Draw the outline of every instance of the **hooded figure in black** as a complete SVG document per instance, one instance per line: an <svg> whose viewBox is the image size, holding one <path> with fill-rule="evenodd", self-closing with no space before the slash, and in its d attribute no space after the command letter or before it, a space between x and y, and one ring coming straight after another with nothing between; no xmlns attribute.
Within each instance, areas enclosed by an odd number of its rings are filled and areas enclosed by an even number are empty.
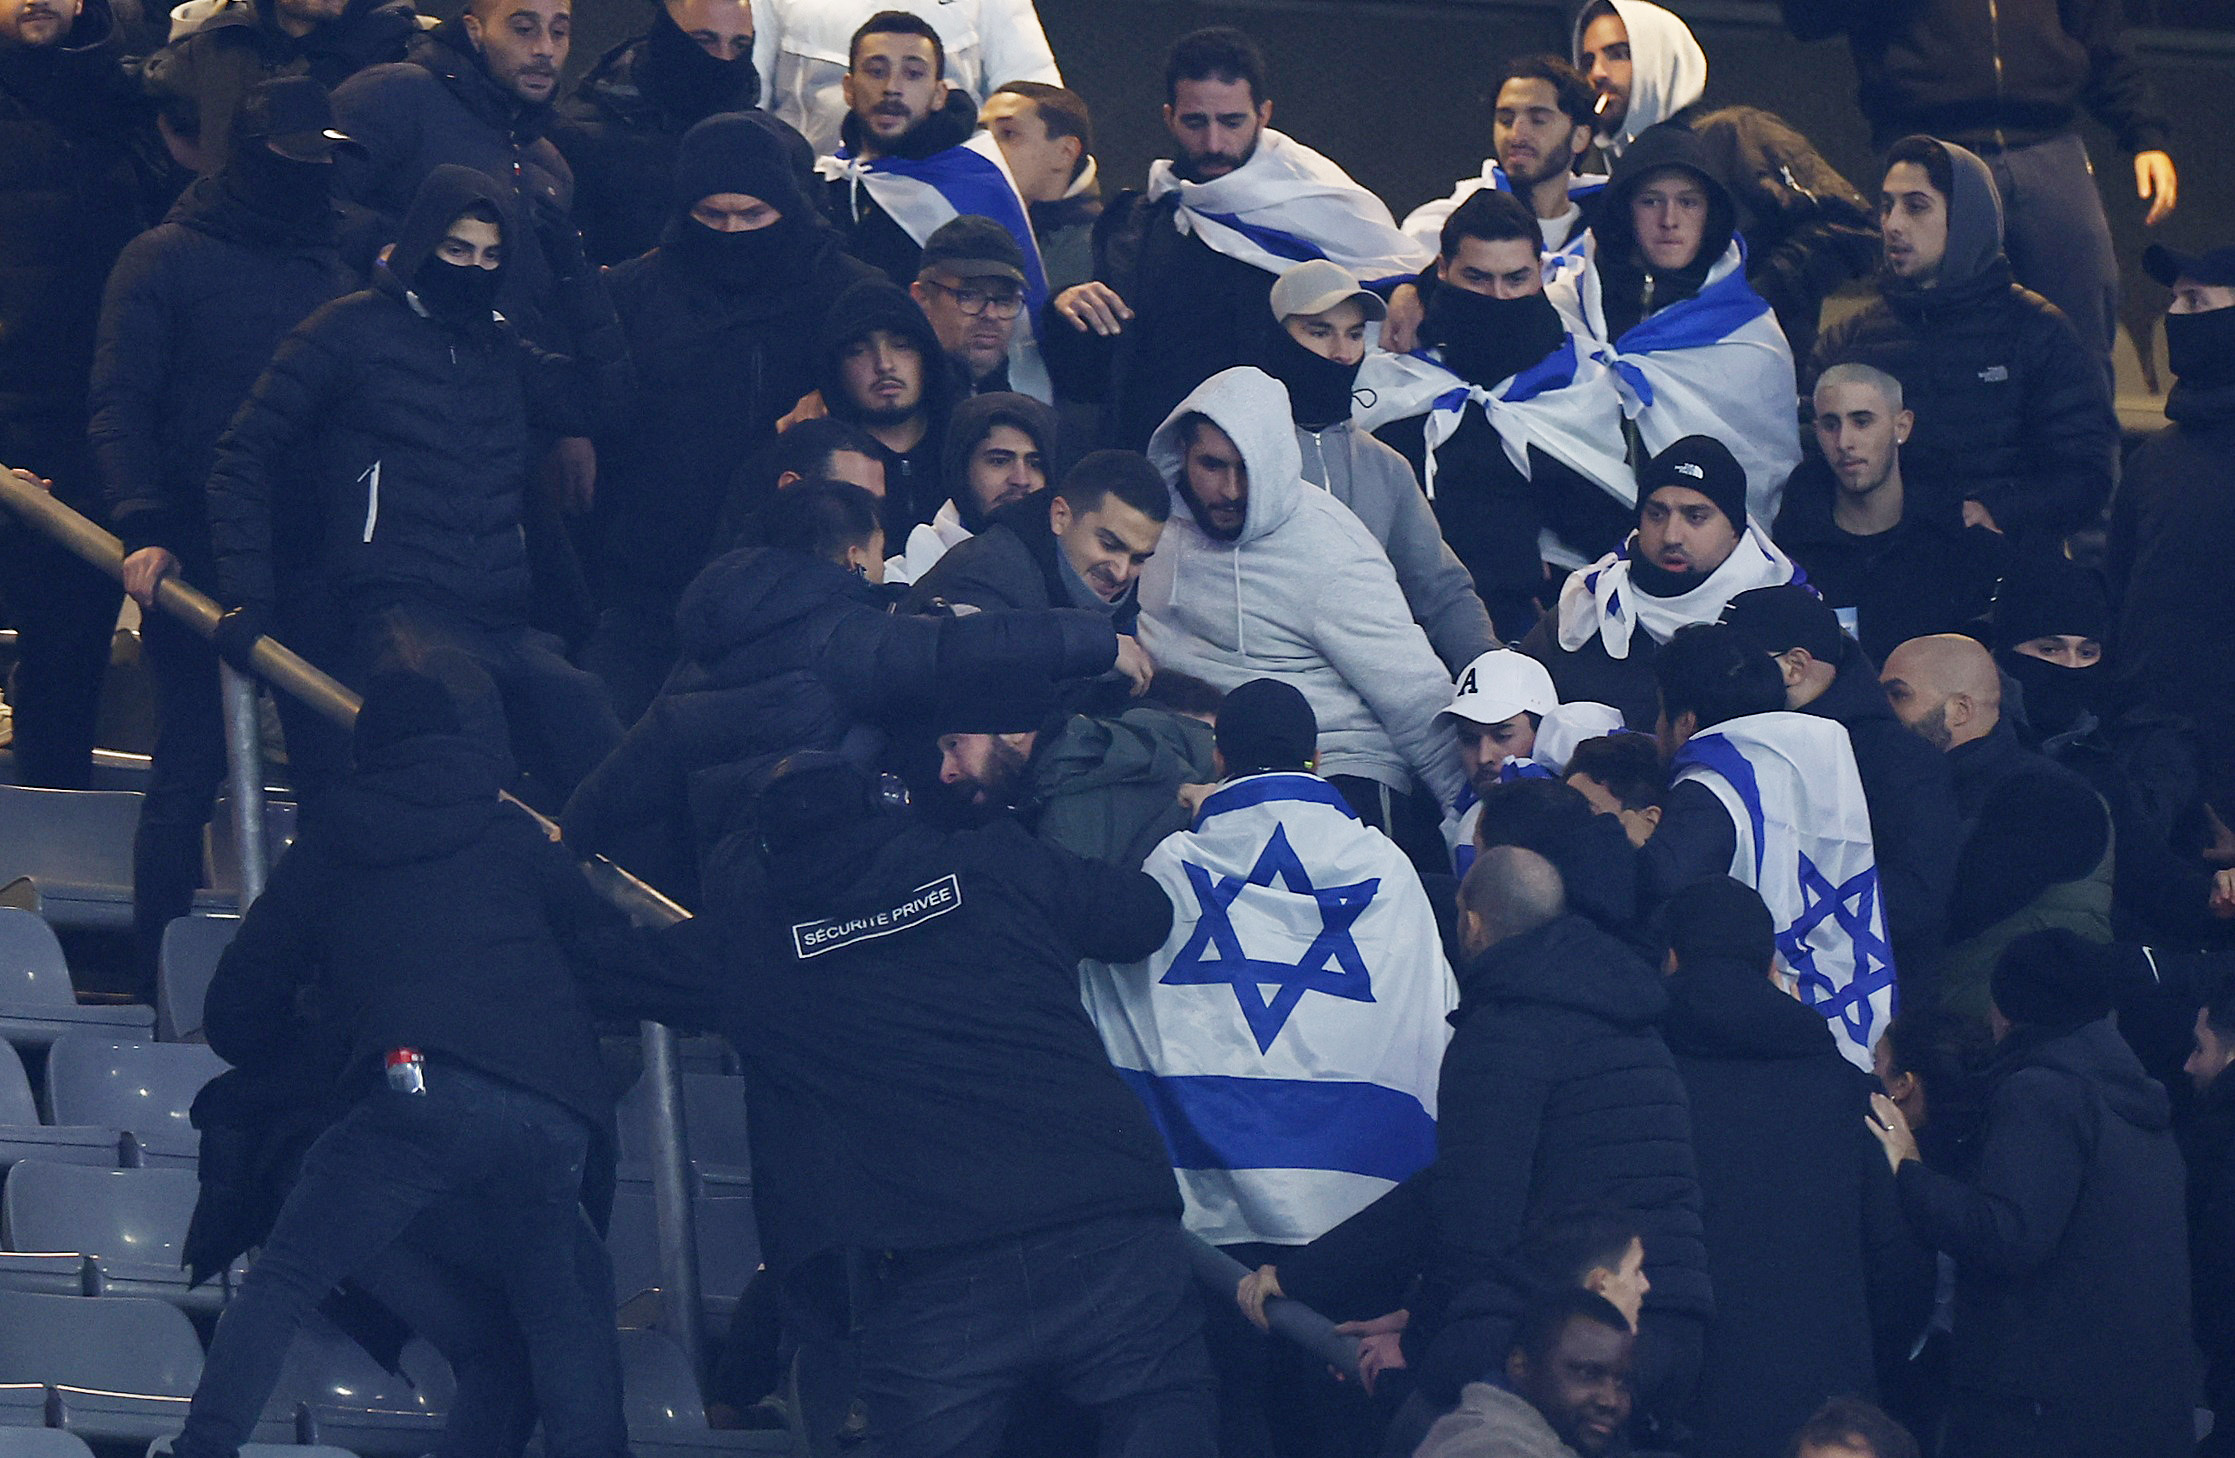
<svg viewBox="0 0 2235 1458"><path fill-rule="evenodd" d="M1874 1081L1839 1053L1827 1019L1773 982L1774 931L1768 910L1754 890L1728 877L1714 877L1680 891L1664 912L1671 1008L1664 1030L1690 1102L1709 1270L1715 1280L1716 1314L1708 1324L1700 1382L1687 1421L1697 1452L1724 1458L1784 1458L1793 1432L1829 1397L1875 1395L1874 1333L1887 1332L1889 1349L1921 1327L1930 1309L1934 1266L1905 1228L1886 1161L1861 1122Z"/></svg>
<svg viewBox="0 0 2235 1458"><path fill-rule="evenodd" d="M1624 150L1603 193L1591 227L1597 242L1595 257L1600 276L1607 338L1617 339L1642 320L1676 302L1696 295L1729 246L1737 225L1735 204L1711 167L1701 141L1684 127L1664 126L1646 129ZM1681 167L1697 177L1709 200L1701 244L1692 261L1679 269L1657 270L1644 258L1637 242L1632 211L1633 198L1650 174L1669 167Z"/></svg>
<svg viewBox="0 0 2235 1458"><path fill-rule="evenodd" d="M1903 1209L1920 1240L1955 1257L1954 1382L1948 1452L2037 1458L2166 1458L2191 1451L2193 1374L2184 1178L2165 1089L2150 1079L2110 1018L2113 998L2102 952L2062 928L2023 935L2004 950L1991 984L1999 1043L1975 1174L1960 1180L1924 1165L1890 1101L1876 1101Z"/></svg>
<svg viewBox="0 0 2235 1458"><path fill-rule="evenodd" d="M848 251L905 289L920 273L922 246L876 203L865 187L849 177L825 174L823 204L829 218L845 238ZM945 105L892 143L880 145L879 154L917 162L966 143L977 129L977 102L960 87L949 90ZM842 144L858 156L861 146L861 122L850 111L841 126Z"/></svg>
<svg viewBox="0 0 2235 1458"><path fill-rule="evenodd" d="M639 393L633 409L616 413L596 441L601 473L594 518L603 613L583 659L612 688L619 717L630 723L651 699L675 657L674 612L684 589L706 562L736 463L756 457L775 439L775 422L817 384L813 335L839 293L873 273L847 256L799 189L784 145L759 119L726 112L698 122L677 146L659 247L609 271L607 284L634 362ZM735 210L740 198L766 205L741 217Z"/></svg>
<svg viewBox="0 0 2235 1458"><path fill-rule="evenodd" d="M1879 279L1879 299L1823 332L1802 382L1803 395L1812 395L1815 375L1832 365L1857 360L1893 374L1917 407L1916 429L1903 449L1905 478L1983 506L1997 528L2011 535L2057 539L2093 521L2109 494L2118 436L2103 370L2055 306L2014 282L2004 249L2002 202L1986 164L1961 146L1915 136L1896 145L1896 162L1912 154L1946 204L1946 253L1930 279L1903 279L1887 271Z"/></svg>
<svg viewBox="0 0 2235 1458"><path fill-rule="evenodd" d="M904 289L883 279L870 279L846 289L824 317L815 350L816 386L830 415L864 430L879 445L885 472L884 524L889 550L897 550L914 526L930 522L947 495L942 466L950 413L964 388L926 316ZM913 404L909 404L908 367L900 365L891 401L861 398L847 388L848 357L871 344L873 336L883 336L915 355Z"/></svg>
<svg viewBox="0 0 2235 1458"><path fill-rule="evenodd" d="M408 43L419 33L413 0L348 0L338 17L317 21L300 37L282 28L279 0L227 0L190 34L179 38L148 62L150 70L179 78L192 94L199 124L196 139L203 158L213 172L232 158L233 124L250 88L273 77L306 75L330 90L368 66L405 61Z"/></svg>
<svg viewBox="0 0 2235 1458"><path fill-rule="evenodd" d="M113 523L128 559L207 588L215 577L204 493L219 436L288 332L313 311L356 285L337 252L330 163L286 158L265 144L274 92L317 93L316 82L292 78L259 84L244 111L241 148L214 176L198 179L173 207L167 220L130 243L108 279L92 380L90 437ZM142 618L142 652L157 694L158 734L134 852L135 926L144 977L152 976L163 925L188 909L202 870L201 834L226 766L215 657L206 644L159 611Z"/></svg>
<svg viewBox="0 0 2235 1458"><path fill-rule="evenodd" d="M548 135L573 169L576 188L572 213L583 234L585 252L594 263L612 266L655 247L672 212L672 175L680 140L696 124L715 114L750 110L759 104L760 80L749 53L730 58L714 55L679 27L668 4L653 5L650 30L607 51L559 111Z"/></svg>
<svg viewBox="0 0 2235 1458"><path fill-rule="evenodd" d="M236 660L285 594L298 600L324 592L336 639L320 655L347 682L358 682L403 641L450 642L474 655L505 692L527 769L562 795L620 736L599 684L566 664L554 639L528 628L529 570L522 523L531 424L585 435L600 405L629 397L626 352L596 274L568 278L560 295L572 333L588 347L579 360L546 354L524 341L494 309L506 266L484 267L465 235L496 238L505 258L517 230L506 190L474 170L444 165L429 175L367 289L330 302L287 336L220 442L207 493L219 597L237 609L218 647Z"/></svg>

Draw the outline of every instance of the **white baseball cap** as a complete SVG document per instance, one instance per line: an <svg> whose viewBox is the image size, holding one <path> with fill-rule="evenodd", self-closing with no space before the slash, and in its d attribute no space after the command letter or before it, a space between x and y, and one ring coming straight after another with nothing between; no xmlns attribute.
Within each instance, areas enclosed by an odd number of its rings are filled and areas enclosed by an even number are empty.
<svg viewBox="0 0 2235 1458"><path fill-rule="evenodd" d="M1547 669L1535 659L1514 649L1495 649L1478 657L1459 675L1454 699L1444 713L1478 724L1496 724L1525 711L1544 716L1559 705L1558 697Z"/></svg>
<svg viewBox="0 0 2235 1458"><path fill-rule="evenodd" d="M1538 727L1530 758L1562 777L1577 747L1585 740L1621 731L1626 727L1622 715L1610 706L1589 701L1574 701L1558 705L1544 716Z"/></svg>

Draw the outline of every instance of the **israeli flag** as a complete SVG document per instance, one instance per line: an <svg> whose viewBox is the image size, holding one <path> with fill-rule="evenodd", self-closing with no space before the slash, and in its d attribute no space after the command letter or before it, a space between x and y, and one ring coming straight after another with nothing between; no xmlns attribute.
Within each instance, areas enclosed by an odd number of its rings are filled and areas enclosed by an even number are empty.
<svg viewBox="0 0 2235 1458"><path fill-rule="evenodd" d="M1198 237L1215 251L1276 275L1297 263L1323 258L1333 260L1369 286L1408 281L1435 256L1399 230L1385 203L1321 153L1272 128L1264 128L1248 161L1230 173L1204 182L1181 179L1168 158L1152 163L1146 197L1152 203L1177 192L1176 228Z"/></svg>
<svg viewBox="0 0 2235 1458"><path fill-rule="evenodd" d="M1495 159L1485 159L1478 177L1461 179L1448 197L1422 204L1402 221L1401 230L1424 246L1440 254L1442 228L1453 212L1472 195L1486 188L1511 195L1516 191ZM1570 201L1580 205L1604 191L1609 179L1605 174L1569 174L1566 191ZM1552 251L1553 256L1580 256L1587 230L1579 227L1560 249Z"/></svg>
<svg viewBox="0 0 2235 1458"><path fill-rule="evenodd" d="M996 142L982 130L963 143L920 160L889 157L861 160L845 148L818 161L817 174L828 181L849 181L861 187L920 247L943 224L962 215L984 216L999 224L1016 240L1025 260L1025 307L1012 340L1009 365L1010 388L1052 404L1053 391L1036 339L1037 322L1049 296L1042 260L1025 205Z"/></svg>
<svg viewBox="0 0 2235 1458"><path fill-rule="evenodd" d="M1745 277L1746 246L1736 239L1708 274L1699 292L1642 320L1616 340L1608 340L1595 241L1589 237L1579 258L1560 257L1546 293L1598 362L1608 369L1626 417L1635 422L1642 448L1651 454L1690 434L1707 434L1729 446L1748 476L1748 515L1765 527L1774 520L1783 488L1801 457L1794 359L1774 313Z"/></svg>
<svg viewBox="0 0 2235 1458"><path fill-rule="evenodd" d="M1082 964L1083 996L1115 1066L1142 1098L1171 1151L1190 1230L1213 1243L1307 1244L1434 1159L1437 1079L1457 993L1429 903L1407 858L1383 834L1360 824L1334 786L1308 773L1274 773L1235 780L1206 799L1192 828L1169 836L1145 862L1177 908L1172 934L1154 957L1132 965Z"/></svg>
<svg viewBox="0 0 2235 1458"><path fill-rule="evenodd" d="M1898 1008L1897 976L1886 928L1867 807L1847 732L1834 720L1782 711L1728 720L1689 739L1674 759L1675 781L1697 780L1717 794L1737 829L1738 848L1729 874L1759 891L1772 914L1779 960L1796 996L1828 1018L1843 1054L1866 1071L1872 1069L1871 1049Z"/></svg>

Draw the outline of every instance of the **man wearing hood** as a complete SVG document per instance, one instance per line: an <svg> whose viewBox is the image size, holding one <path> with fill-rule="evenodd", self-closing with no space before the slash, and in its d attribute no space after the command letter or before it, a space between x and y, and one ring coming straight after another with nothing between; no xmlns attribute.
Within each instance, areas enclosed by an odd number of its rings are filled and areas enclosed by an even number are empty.
<svg viewBox="0 0 2235 1458"><path fill-rule="evenodd" d="M1384 302L1339 265L1323 259L1297 264L1274 281L1269 302L1279 328L1267 336L1263 368L1287 389L1307 482L1322 487L1356 514L1388 555L1411 612L1443 662L1454 673L1496 644L1492 623L1465 566L1448 545L1413 470L1395 450L1352 423L1352 403L1365 354L1367 325L1385 316Z"/></svg>
<svg viewBox="0 0 2235 1458"><path fill-rule="evenodd" d="M219 442L207 494L218 597L233 609L219 633L219 653L239 667L276 609L327 593L332 649L320 655L344 682L358 683L406 644L448 643L478 660L506 694L526 767L550 794L563 796L620 738L601 683L567 664L556 640L528 626L529 572L522 525L532 423L581 434L601 405L630 393L625 346L597 275L584 264L561 280L557 297L586 352L580 359L545 354L521 338L494 308L519 230L504 187L469 168L443 165L427 176L367 289L328 303L287 336Z"/></svg>
<svg viewBox="0 0 2235 1458"><path fill-rule="evenodd" d="M131 148L143 107L121 67L107 0L0 0L0 155L9 159L0 190L0 463L49 481L61 501L98 520L100 492L86 443L87 387L105 278L122 249L143 226L144 193ZM16 777L20 783L58 788L88 788L99 696L121 595L106 576L12 520L0 529L8 620L18 631L18 657L10 692L14 715Z"/></svg>
<svg viewBox="0 0 2235 1458"><path fill-rule="evenodd" d="M950 493L930 522L912 528L901 551L887 561L886 581L905 586L922 580L952 549L984 530L998 511L1046 491L1050 462L1055 456L1056 419L1052 408L1021 394L1000 392L972 396L955 407L947 429L941 475Z"/></svg>
<svg viewBox="0 0 2235 1458"><path fill-rule="evenodd" d="M1080 460L1052 491L1037 492L991 512L985 528L944 555L929 573L916 582L902 609L909 612L1078 607L1107 613L1120 634L1136 633L1139 612L1138 579L1163 537L1172 504L1167 484L1145 458L1134 452L1097 451Z"/></svg>
<svg viewBox="0 0 2235 1458"><path fill-rule="evenodd" d="M756 5L755 64L761 76L761 92L771 112L807 137L817 155L829 155L838 145L850 105L844 93L848 38L874 12L889 8L875 0L760 0ZM949 83L975 106L1001 84L1019 80L1061 86L1062 79L1031 0L910 0L899 8L921 15L937 28Z"/></svg>
<svg viewBox="0 0 2235 1458"><path fill-rule="evenodd" d="M1171 485L1174 519L1141 579L1142 644L1159 664L1227 690L1253 678L1272 677L1295 685L1311 703L1320 733L1319 772L1343 791L1363 821L1391 835L1424 870L1445 864L1439 807L1456 799L1462 780L1452 730L1438 717L1448 702L1449 677L1408 607L1385 553L1355 514L1329 494L1304 482L1289 398L1280 385L1256 369L1239 368L1213 376L1181 402L1150 442L1149 459Z"/></svg>
<svg viewBox="0 0 2235 1458"><path fill-rule="evenodd" d="M560 104L548 136L572 169L575 185L572 215L583 231L585 253L599 265L614 266L657 245L672 213L673 169L682 137L712 114L749 111L760 99L759 77L751 62L755 26L750 0L666 0L653 8L650 30L607 51L568 100Z"/></svg>
<svg viewBox="0 0 2235 1458"><path fill-rule="evenodd" d="M1919 420L1899 380L1875 366L1857 361L1835 365L1818 376L1812 394L1817 452L1808 456L1786 485L1772 536L1875 663L1911 637L1961 631L1985 617L2008 554L2008 539L1984 526L1965 524L1957 494L1919 478L1903 451Z"/></svg>
<svg viewBox="0 0 2235 1458"><path fill-rule="evenodd" d="M205 490L219 437L284 337L310 313L356 285L337 253L337 216L329 191L332 152L342 144L324 90L308 77L289 77L251 87L234 127L240 145L215 175L192 183L165 221L128 245L108 280L91 383L91 443L107 496L109 521L125 545L125 586L142 605L141 648L156 694L158 733L134 848L135 933L144 976L152 976L164 925L188 910L202 871L202 831L227 768L215 656L204 642L152 606L156 582L175 574L207 591L215 582Z"/></svg>
<svg viewBox="0 0 2235 1458"><path fill-rule="evenodd" d="M1997 1044L1976 1173L1962 1180L1924 1165L1899 1106L1877 1094L1869 1123L1894 1167L1901 1206L1920 1241L1955 1258L1954 1391L1948 1426L1949 1452L2065 1458L2163 1458L2192 1451L2194 1373L2183 1169L2164 1088L2149 1077L2113 1023L2110 979L2102 953L2063 929L2013 940L1994 966L1990 1020Z"/></svg>
<svg viewBox="0 0 2235 1458"><path fill-rule="evenodd" d="M1747 278L1771 305L1797 356L1805 357L1815 335L1823 299L1844 283L1866 275L1876 260L1876 234L1868 201L1795 129L1771 112L1746 105L1709 109L1699 103L1707 82L1708 60L1683 19L1649 0L1588 0L1575 22L1573 55L1598 95L1597 120L1599 169L1609 172L1635 141L1653 126L1668 122L1699 138L1712 175L1735 200L1735 229L1747 242Z"/></svg>
<svg viewBox="0 0 2235 1458"><path fill-rule="evenodd" d="M1964 522L2053 542L2093 522L2109 494L2119 435L2104 374L2060 310L2015 281L2004 248L2002 202L1988 166L1969 150L1925 136L1911 136L1891 148L1880 201L1885 257L1878 298L1825 333L1816 346L1811 374L1849 360L1872 364L1900 381L1907 397L1926 406L1903 450L1920 483L1946 496L1958 493Z"/></svg>
<svg viewBox="0 0 2235 1458"><path fill-rule="evenodd" d="M927 318L913 300L886 279L875 277L856 283L841 294L823 318L816 344L815 386L831 417L863 430L878 446L884 470L883 521L889 544L904 544L915 525L929 524L946 498L944 460L949 418L962 388Z"/></svg>
<svg viewBox="0 0 2235 1458"><path fill-rule="evenodd" d="M677 146L660 245L610 270L606 280L635 365L638 390L634 408L618 412L597 439L602 481L593 518L604 609L581 660L607 683L622 722L632 722L649 701L675 658L674 612L684 589L707 559L736 465L765 451L775 439L775 422L815 381L813 334L839 294L873 273L845 254L801 192L782 141L745 114L724 113L695 124Z"/></svg>
<svg viewBox="0 0 2235 1458"><path fill-rule="evenodd" d="M1794 421L1795 357L1773 311L1744 273L1746 249L1735 236L1736 212L1731 192L1716 178L1701 139L1682 128L1661 125L1623 150L1584 243L1581 268L1565 267L1546 285L1571 331L1594 342L1629 423L1625 431L1633 464L1685 435L1708 432L1727 442L1746 470L1748 506L1765 526L1773 518L1783 484L1801 458Z"/></svg>
<svg viewBox="0 0 2235 1458"><path fill-rule="evenodd" d="M1687 1421L1696 1451L1724 1458L1785 1458L1793 1432L1831 1396L1876 1396L1874 1332L1914 1332L1930 1313L1934 1265L1908 1232L1880 1149L1858 1122L1869 1110L1872 1077L1840 1056L1823 1016L1788 994L1775 980L1772 919L1760 896L1739 881L1719 875L1686 887L1662 914L1671 1009L1664 1031L1690 1103L1708 1263L1715 1276L1716 1311L1707 1328L1700 1381Z"/></svg>
<svg viewBox="0 0 2235 1458"><path fill-rule="evenodd" d="M1638 469L1638 525L1621 549L1569 575L1554 611L1539 621L1520 646L1550 668L1561 702L1584 700L1611 705L1632 725L1653 723L1658 706L1651 660L1662 645L1687 624L1714 622L1739 592L1794 580L1793 566L1748 518L1745 474L1728 447L1703 435L1675 442Z"/></svg>
<svg viewBox="0 0 2235 1458"><path fill-rule="evenodd" d="M412 0L223 0L188 34L178 37L147 63L150 71L185 78L196 113L195 137L205 169L214 172L229 158L234 122L248 91L261 79L304 74L330 91L356 73L377 64L402 62L419 25Z"/></svg>
<svg viewBox="0 0 2235 1458"><path fill-rule="evenodd" d="M234 1291L218 1324L176 1449L197 1458L228 1458L253 1431L282 1370L292 1334L336 1285L398 1253L501 1293L523 1335L535 1401L553 1454L618 1458L627 1451L608 1259L581 1205L593 1150L613 1141L613 1102L571 955L624 932L563 851L497 795L511 775L495 685L459 655L437 652L372 677L352 735L354 767L280 863L219 964L204 1007L211 1050L248 1073L291 1073L307 1048L335 1042L335 1085L317 1092L347 1109L312 1145L255 1263L256 1275ZM463 1381L454 1421L474 1406ZM475 1397L517 1401L517 1387Z"/></svg>
<svg viewBox="0 0 2235 1458"><path fill-rule="evenodd" d="M2200 255L2184 255L2159 247L2145 253L2145 267L2174 294L2165 319L2169 363L2177 378L2164 407L2171 424L2138 447L2128 461L2113 506L2108 568L2118 610L2112 632L2114 662L2130 694L2195 720L2208 797L2224 822L2235 823L2235 655L2228 650L2227 624L2235 623L2235 575L2223 570L2235 556L2235 327L2235 247L2224 246Z"/></svg>
<svg viewBox="0 0 2235 1458"><path fill-rule="evenodd" d="M1039 336L1061 397L1103 406L1101 445L1139 450L1182 398L1214 373L1255 361L1268 326L1261 303L1270 279L1295 262L1303 245L1372 284L1418 271L1428 252L1398 231L1386 205L1319 153L1273 128L1264 57L1247 33L1223 27L1192 32L1175 43L1166 61L1163 121L1176 155L1152 164L1146 192L1121 192L1096 226L1094 278L1057 294L1044 313Z"/></svg>

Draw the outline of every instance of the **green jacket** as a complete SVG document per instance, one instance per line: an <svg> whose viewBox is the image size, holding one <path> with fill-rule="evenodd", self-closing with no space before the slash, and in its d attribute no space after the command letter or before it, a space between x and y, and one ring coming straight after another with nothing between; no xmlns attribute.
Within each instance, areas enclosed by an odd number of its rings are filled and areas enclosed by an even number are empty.
<svg viewBox="0 0 2235 1458"><path fill-rule="evenodd" d="M1020 809L1040 840L1086 858L1139 870L1148 855L1166 836L1187 826L1190 817L1176 797L1180 785L1215 780L1212 730L1199 721L1154 708L1132 708L1113 718L1071 717L1058 732L1043 734L1030 761L1031 800Z"/></svg>
<svg viewBox="0 0 2235 1458"><path fill-rule="evenodd" d="M1944 949L1932 980L1942 1007L1985 1024L1991 1000L1991 977L2004 948L2019 937L2034 931L2064 927L2088 942L2107 944L2113 940L2111 916L2116 859L2115 837L2095 869L2086 877L2049 886L2034 900L2007 917Z"/></svg>

